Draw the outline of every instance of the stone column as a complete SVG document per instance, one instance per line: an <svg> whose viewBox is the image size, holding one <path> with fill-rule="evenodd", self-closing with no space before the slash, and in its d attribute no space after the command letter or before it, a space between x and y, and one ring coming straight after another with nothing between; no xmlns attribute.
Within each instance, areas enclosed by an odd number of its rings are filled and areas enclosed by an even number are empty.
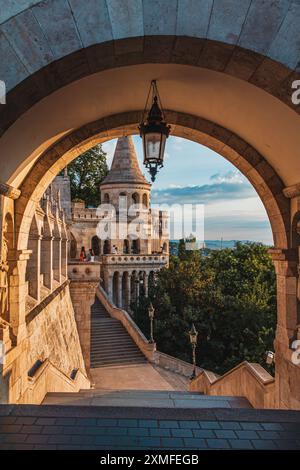
<svg viewBox="0 0 300 470"><path fill-rule="evenodd" d="M16 343L18 343L24 339L27 333L25 319L25 300L27 292L26 273L27 262L28 262L31 252L30 250L22 250L18 251L11 251L9 259L9 322L12 328L12 332Z"/></svg>
<svg viewBox="0 0 300 470"><path fill-rule="evenodd" d="M272 257L275 267L277 279L277 322L276 335L274 343L275 349L275 367L276 407L281 408L292 408L296 406L296 400L300 409L300 373L299 366L294 365L291 360L293 351L291 346L297 335L297 326L299 323L298 311L299 307L299 302L297 298L297 283L298 279L296 250L287 250L273 249L268 251Z"/></svg>
<svg viewBox="0 0 300 470"><path fill-rule="evenodd" d="M65 237L62 238L61 247L61 273L64 278L67 278L68 276L68 267L67 269L68 261L68 239Z"/></svg>
<svg viewBox="0 0 300 470"><path fill-rule="evenodd" d="M110 273L107 277L107 284L106 291L109 298L112 303L113 301L113 275L111 274Z"/></svg>
<svg viewBox="0 0 300 470"><path fill-rule="evenodd" d="M96 292L100 280L90 281L79 280L79 281L70 281L70 293L74 310L78 333L86 369L88 375L90 371L90 361L91 339L91 306L94 305Z"/></svg>
<svg viewBox="0 0 300 470"><path fill-rule="evenodd" d="M132 273L128 272L126 278L125 277L126 282L125 289L125 300L126 298L125 307L128 312L130 310L131 298L131 274Z"/></svg>
<svg viewBox="0 0 300 470"><path fill-rule="evenodd" d="M55 236L53 242L53 276L56 281L60 283L61 283L61 237L59 236Z"/></svg>
<svg viewBox="0 0 300 470"><path fill-rule="evenodd" d="M41 261L41 238L38 234L29 239L29 246L31 253L27 268L27 272L28 290L29 295L35 299L40 303L40 283Z"/></svg>
<svg viewBox="0 0 300 470"><path fill-rule="evenodd" d="M122 308L122 281L123 273L120 273L119 271L118 278L118 294L117 292L118 306L120 308Z"/></svg>
<svg viewBox="0 0 300 470"><path fill-rule="evenodd" d="M138 274L135 280L135 286L136 300L137 305L139 301L140 291L140 281L139 276Z"/></svg>
<svg viewBox="0 0 300 470"><path fill-rule="evenodd" d="M41 261L41 267L42 267L41 271L43 275L44 283L45 287L52 291L53 287L53 236L42 237Z"/></svg>
<svg viewBox="0 0 300 470"><path fill-rule="evenodd" d="M148 297L148 277L150 275L146 272L144 272L144 285L145 297Z"/></svg>

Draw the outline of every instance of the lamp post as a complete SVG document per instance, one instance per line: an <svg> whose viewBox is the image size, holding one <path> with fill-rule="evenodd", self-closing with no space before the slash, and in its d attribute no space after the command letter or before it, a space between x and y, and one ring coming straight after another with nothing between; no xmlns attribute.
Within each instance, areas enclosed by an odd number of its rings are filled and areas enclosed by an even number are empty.
<svg viewBox="0 0 300 470"><path fill-rule="evenodd" d="M190 378L192 381L196 376L196 353L197 341L198 333L195 327L194 323L193 323L190 331L189 332L190 344L191 342L192 348L192 354L193 366L193 370L192 374Z"/></svg>
<svg viewBox="0 0 300 470"><path fill-rule="evenodd" d="M275 362L275 353L272 351L267 351L265 354L265 358L266 364L271 365Z"/></svg>
<svg viewBox="0 0 300 470"><path fill-rule="evenodd" d="M142 120L139 127L140 135L143 141L144 164L148 170L151 176L151 179L154 183L158 168L163 167L164 153L166 140L170 133L170 126L166 123L157 87L156 80L152 80L145 107ZM149 98L152 91L152 104L147 116L146 115Z"/></svg>
<svg viewBox="0 0 300 470"><path fill-rule="evenodd" d="M149 343L153 344L155 341L154 342L153 331L153 323L155 310L152 304L151 302L148 308L148 313L150 321L150 338Z"/></svg>

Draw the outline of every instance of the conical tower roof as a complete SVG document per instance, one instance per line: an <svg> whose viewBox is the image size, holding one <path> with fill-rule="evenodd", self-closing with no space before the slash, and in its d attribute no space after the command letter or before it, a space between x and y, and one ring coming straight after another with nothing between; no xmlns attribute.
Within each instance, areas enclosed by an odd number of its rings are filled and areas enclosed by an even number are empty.
<svg viewBox="0 0 300 470"><path fill-rule="evenodd" d="M125 136L118 139L115 151L111 168L107 176L102 182L100 186L107 184L123 183L134 184L146 184L150 186L150 183L146 179L141 172L137 158L133 141L131 136Z"/></svg>

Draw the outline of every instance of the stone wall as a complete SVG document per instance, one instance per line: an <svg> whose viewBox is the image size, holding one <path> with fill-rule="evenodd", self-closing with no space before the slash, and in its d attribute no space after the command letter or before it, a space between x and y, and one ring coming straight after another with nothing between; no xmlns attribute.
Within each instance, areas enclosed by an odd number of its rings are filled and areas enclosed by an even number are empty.
<svg viewBox="0 0 300 470"><path fill-rule="evenodd" d="M46 393L54 390L65 391L77 391L81 388L89 388L89 382L86 378L86 372L71 300L68 282L66 282L53 292L26 316L27 336L18 345L7 351L3 368L3 377L0 398L0 402L21 403L27 403L31 396L30 403L40 403ZM39 374L39 383L43 383L42 392L38 392L38 401L30 391L32 387L32 378ZM81 378L76 388L76 381L73 388L70 384L76 370L80 372ZM42 366L47 363L51 364L51 368Z"/></svg>
<svg viewBox="0 0 300 470"><path fill-rule="evenodd" d="M42 362L48 358L59 370L69 375L73 369L79 369L84 370L84 363L77 330L72 302L70 296L69 287L67 284L64 289L54 297L52 301L34 318L34 311L30 314L31 320L27 325L28 335L28 364L33 366L36 360L40 359Z"/></svg>

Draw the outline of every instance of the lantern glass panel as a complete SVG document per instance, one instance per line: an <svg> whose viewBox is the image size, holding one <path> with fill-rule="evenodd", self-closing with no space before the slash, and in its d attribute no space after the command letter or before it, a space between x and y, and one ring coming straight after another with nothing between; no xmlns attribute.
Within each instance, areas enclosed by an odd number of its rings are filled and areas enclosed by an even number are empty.
<svg viewBox="0 0 300 470"><path fill-rule="evenodd" d="M161 134L157 133L147 133L145 136L145 160L154 161L159 161L160 157L161 138Z"/></svg>

